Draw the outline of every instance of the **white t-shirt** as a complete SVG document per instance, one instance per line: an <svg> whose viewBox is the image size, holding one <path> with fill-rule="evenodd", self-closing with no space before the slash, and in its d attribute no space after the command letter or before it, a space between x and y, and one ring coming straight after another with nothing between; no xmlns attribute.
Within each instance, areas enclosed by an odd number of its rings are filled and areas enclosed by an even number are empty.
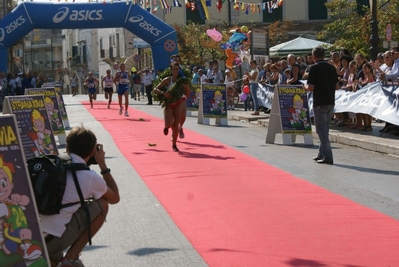
<svg viewBox="0 0 399 267"><path fill-rule="evenodd" d="M45 215L40 215L42 230L46 233L59 237L61 237L66 228L65 226L71 219L74 213L80 208L80 203L72 206L61 209L59 214L47 216ZM88 171L84 170L76 172L80 187L84 198L87 199L90 197L97 199L101 198L107 190L107 186L103 178L93 170ZM72 174L70 171L67 175L67 182L63 199L63 204L76 202L80 202L79 196L76 189ZM77 163L85 163L83 159L77 155L71 153L72 162Z"/></svg>
<svg viewBox="0 0 399 267"><path fill-rule="evenodd" d="M234 79L231 75L229 76L226 75L224 83L225 83L227 88L232 87L230 86L234 86Z"/></svg>
<svg viewBox="0 0 399 267"><path fill-rule="evenodd" d="M256 67L255 69L252 69L250 73L251 78L254 74L255 73L256 73L255 78L253 81L250 77L250 83L258 83L258 77L259 71Z"/></svg>
<svg viewBox="0 0 399 267"><path fill-rule="evenodd" d="M206 81L208 77L204 74L200 77L200 83L206 83Z"/></svg>
<svg viewBox="0 0 399 267"><path fill-rule="evenodd" d="M153 78L152 74L150 73L146 74L145 72L142 77L142 81L145 86L150 85L152 84Z"/></svg>

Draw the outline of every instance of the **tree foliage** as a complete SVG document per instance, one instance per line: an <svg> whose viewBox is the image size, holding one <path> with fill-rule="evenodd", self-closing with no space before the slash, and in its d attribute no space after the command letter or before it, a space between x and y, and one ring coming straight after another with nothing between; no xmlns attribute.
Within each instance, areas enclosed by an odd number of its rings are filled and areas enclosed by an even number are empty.
<svg viewBox="0 0 399 267"><path fill-rule="evenodd" d="M358 6L356 1L340 0L334 0L331 2L325 4L333 21L325 25L323 30L318 33L317 38L333 44L337 48L343 47L354 53L361 53L365 55L369 55L369 50L370 46L369 41L371 34L371 26L372 16L370 8L367 6ZM382 41L385 40L386 28L387 24L391 24L393 29L392 40L399 40L399 0L377 0L377 10L378 30L380 41L380 50L385 51L382 47Z"/></svg>
<svg viewBox="0 0 399 267"><path fill-rule="evenodd" d="M215 28L222 33L223 37L222 41L218 42L213 41L206 33L206 29L207 30L215 27L211 25L201 25L190 22L185 25L173 25L177 33L179 54L183 62L187 63L201 66L206 62L212 60L221 60L225 59L225 55L224 51L220 47L220 45L228 40L229 35L225 28L221 27Z"/></svg>

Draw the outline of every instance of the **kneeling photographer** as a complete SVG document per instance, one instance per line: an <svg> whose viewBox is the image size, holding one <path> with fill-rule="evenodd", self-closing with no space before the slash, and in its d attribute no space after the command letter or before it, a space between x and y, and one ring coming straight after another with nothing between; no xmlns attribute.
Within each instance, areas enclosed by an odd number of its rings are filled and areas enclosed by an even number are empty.
<svg viewBox="0 0 399 267"><path fill-rule="evenodd" d="M67 182L62 203L65 204L78 202L78 204L66 207L60 210L59 214L46 216L41 214L42 229L46 234L46 241L48 252L51 262L51 266L84 266L80 260L79 256L83 249L89 241L91 237L95 235L102 226L106 218L108 211L108 205L118 203L120 199L118 188L105 161L105 153L102 144L98 144L95 134L91 131L81 126L73 128L68 135L66 141L66 149L72 159L72 163L94 164L98 164L101 171L100 175L93 170L80 170L76 171L77 179L84 199L93 199L90 201L86 201L83 207L80 203L80 198L71 172L67 172ZM65 249L68 249L65 255L62 254Z"/></svg>

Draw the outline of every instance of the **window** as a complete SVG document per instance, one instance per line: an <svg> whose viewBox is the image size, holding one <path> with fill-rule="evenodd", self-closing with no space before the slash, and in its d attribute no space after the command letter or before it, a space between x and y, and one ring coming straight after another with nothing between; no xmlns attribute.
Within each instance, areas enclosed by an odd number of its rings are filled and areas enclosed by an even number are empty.
<svg viewBox="0 0 399 267"><path fill-rule="evenodd" d="M269 1L263 1L264 4L265 2L266 7L264 11L263 12L263 22L273 22L284 19L283 18L283 8L282 6L272 10L272 13L269 13L268 8L266 3L271 2Z"/></svg>
<svg viewBox="0 0 399 267"><path fill-rule="evenodd" d="M99 46L100 46L100 50L101 50L105 49L103 47L103 39L100 39Z"/></svg>
<svg viewBox="0 0 399 267"><path fill-rule="evenodd" d="M190 21L197 24L205 24L205 20L202 19L200 15L200 13L197 8L197 5L195 9L196 10L191 10L191 8L186 8L186 23L190 22Z"/></svg>
<svg viewBox="0 0 399 267"><path fill-rule="evenodd" d="M325 2L326 4L327 0L309 0L309 7L308 5L309 13L309 20L314 20L327 19L327 9L325 5Z"/></svg>
<svg viewBox="0 0 399 267"><path fill-rule="evenodd" d="M116 57L120 57L120 45L119 38L119 34L116 34Z"/></svg>

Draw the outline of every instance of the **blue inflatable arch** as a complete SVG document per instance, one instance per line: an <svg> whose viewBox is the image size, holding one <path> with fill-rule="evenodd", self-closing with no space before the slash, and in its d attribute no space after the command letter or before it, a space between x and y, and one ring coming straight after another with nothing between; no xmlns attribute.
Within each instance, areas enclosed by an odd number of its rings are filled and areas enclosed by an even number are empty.
<svg viewBox="0 0 399 267"><path fill-rule="evenodd" d="M127 5L123 2L102 4L103 3L47 3L25 2L16 7L12 12L6 15L0 22L0 71L7 72L7 48L14 44L34 29L83 29L106 28L114 28L123 27L145 41L151 46L154 62L154 69L164 69L168 67L170 63L170 55L178 53L177 42L177 35L174 28L167 24L138 5L131 4Z"/></svg>

